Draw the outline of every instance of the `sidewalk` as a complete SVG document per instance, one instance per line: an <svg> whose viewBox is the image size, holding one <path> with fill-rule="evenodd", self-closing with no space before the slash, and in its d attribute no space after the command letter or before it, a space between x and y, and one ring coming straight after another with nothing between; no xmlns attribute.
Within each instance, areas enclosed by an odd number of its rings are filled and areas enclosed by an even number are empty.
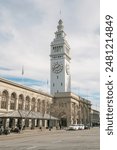
<svg viewBox="0 0 117 150"><path fill-rule="evenodd" d="M15 138L19 137L17 138L22 137L26 137L24 136L28 137L26 136L36 135L34 136L41 135L47 133L59 131L54 128L50 130L52 131L48 130L50 129L43 128L42 130L38 128L36 128L32 130L30 129L26 129L19 132L21 133L11 132L10 134L6 135L2 134L4 135L0 135L0 141L3 139L11 139Z"/></svg>

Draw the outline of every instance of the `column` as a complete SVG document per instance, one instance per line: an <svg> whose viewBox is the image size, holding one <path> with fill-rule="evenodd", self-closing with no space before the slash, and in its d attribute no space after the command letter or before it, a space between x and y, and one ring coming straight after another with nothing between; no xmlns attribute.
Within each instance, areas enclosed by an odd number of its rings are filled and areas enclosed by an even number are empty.
<svg viewBox="0 0 117 150"><path fill-rule="evenodd" d="M37 112L37 100L36 98L35 105L35 112Z"/></svg>
<svg viewBox="0 0 117 150"><path fill-rule="evenodd" d="M14 121L14 125L12 126L16 127L18 122L18 119L15 118Z"/></svg>
<svg viewBox="0 0 117 150"><path fill-rule="evenodd" d="M55 120L55 125L57 130L59 128L59 124L58 120Z"/></svg>
<svg viewBox="0 0 117 150"><path fill-rule="evenodd" d="M6 118L5 123L5 127L9 127L9 120L10 122L9 118Z"/></svg>
<svg viewBox="0 0 117 150"><path fill-rule="evenodd" d="M25 119L22 119L22 127L26 126L25 125Z"/></svg>
<svg viewBox="0 0 117 150"><path fill-rule="evenodd" d="M25 110L25 98L24 96L23 103L23 108L21 109Z"/></svg>
<svg viewBox="0 0 117 150"><path fill-rule="evenodd" d="M18 110L18 98L16 98L15 110Z"/></svg>
<svg viewBox="0 0 117 150"><path fill-rule="evenodd" d="M7 107L7 111L11 110L10 109L10 102L11 96L9 96L8 99Z"/></svg>
<svg viewBox="0 0 117 150"><path fill-rule="evenodd" d="M29 127L31 127L32 123L32 119L29 119Z"/></svg>
<svg viewBox="0 0 117 150"><path fill-rule="evenodd" d="M45 127L48 127L47 120L45 120Z"/></svg>
<svg viewBox="0 0 117 150"><path fill-rule="evenodd" d="M30 98L29 107L29 112L31 110L31 106L32 98Z"/></svg>
<svg viewBox="0 0 117 150"><path fill-rule="evenodd" d="M35 121L35 127L38 127L38 123L36 118Z"/></svg>

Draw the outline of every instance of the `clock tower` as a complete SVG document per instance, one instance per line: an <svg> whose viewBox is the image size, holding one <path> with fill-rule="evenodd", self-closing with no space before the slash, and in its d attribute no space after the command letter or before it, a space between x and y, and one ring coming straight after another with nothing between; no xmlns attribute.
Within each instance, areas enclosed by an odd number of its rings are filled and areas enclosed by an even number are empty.
<svg viewBox="0 0 117 150"><path fill-rule="evenodd" d="M70 52L70 47L66 40L66 34L63 30L64 28L63 23L64 22L60 19L58 23L57 30L55 33L55 37L53 41L51 43L51 49L50 60L51 58L50 66L51 64L50 69L51 69L50 72L51 76L50 74L51 79L50 83L51 87L50 92L53 96L55 94L53 93L66 92L70 92L71 90L71 82L70 65L70 59L71 61Z"/></svg>

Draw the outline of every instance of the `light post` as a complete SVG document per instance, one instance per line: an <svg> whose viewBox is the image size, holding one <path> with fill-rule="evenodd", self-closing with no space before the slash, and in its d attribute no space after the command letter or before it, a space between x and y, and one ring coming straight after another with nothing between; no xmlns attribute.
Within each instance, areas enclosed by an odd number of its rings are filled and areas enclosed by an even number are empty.
<svg viewBox="0 0 117 150"><path fill-rule="evenodd" d="M49 121L49 131L51 131L51 108L52 104L50 104L49 111L49 116L50 114L49 118L50 116Z"/></svg>

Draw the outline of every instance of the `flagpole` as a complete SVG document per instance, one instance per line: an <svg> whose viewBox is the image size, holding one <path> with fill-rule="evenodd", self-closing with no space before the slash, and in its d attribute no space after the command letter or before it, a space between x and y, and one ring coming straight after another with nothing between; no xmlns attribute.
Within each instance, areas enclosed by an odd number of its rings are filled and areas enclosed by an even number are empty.
<svg viewBox="0 0 117 150"><path fill-rule="evenodd" d="M47 93L48 91L48 78L47 80Z"/></svg>
<svg viewBox="0 0 117 150"><path fill-rule="evenodd" d="M23 82L24 78L23 80L24 70L24 66L22 66L22 84L23 86Z"/></svg>

